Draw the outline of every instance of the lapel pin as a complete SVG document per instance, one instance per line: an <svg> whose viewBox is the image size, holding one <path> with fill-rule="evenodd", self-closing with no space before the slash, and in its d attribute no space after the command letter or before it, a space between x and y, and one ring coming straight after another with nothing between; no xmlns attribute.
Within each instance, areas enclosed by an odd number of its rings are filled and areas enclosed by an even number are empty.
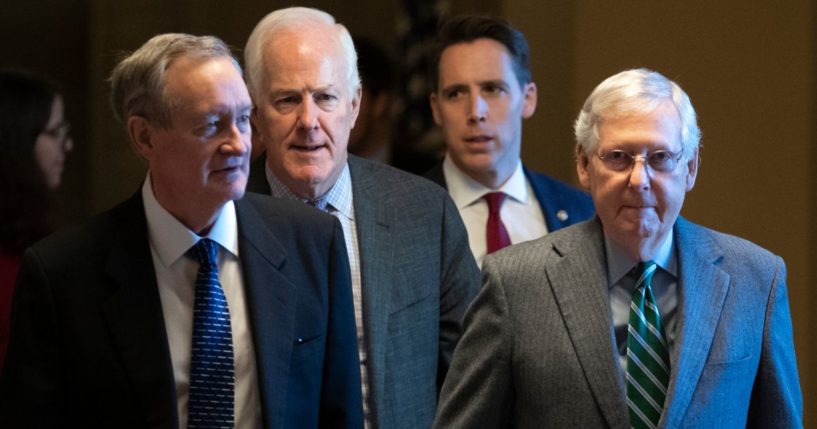
<svg viewBox="0 0 817 429"><path fill-rule="evenodd" d="M564 210L558 210L556 214L557 219L558 219L561 221L565 221L568 219L568 215L566 211Z"/></svg>

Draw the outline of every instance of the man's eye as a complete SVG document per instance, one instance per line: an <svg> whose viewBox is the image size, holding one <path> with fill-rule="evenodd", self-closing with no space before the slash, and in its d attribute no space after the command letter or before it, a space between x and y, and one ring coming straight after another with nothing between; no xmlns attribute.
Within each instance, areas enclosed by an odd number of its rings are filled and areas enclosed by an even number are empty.
<svg viewBox="0 0 817 429"><path fill-rule="evenodd" d="M491 95L499 95L503 94L506 90L502 87L497 85L489 85L491 86L486 86L483 91L488 94Z"/></svg>
<svg viewBox="0 0 817 429"><path fill-rule="evenodd" d="M298 101L297 97L291 96L287 96L285 97L281 97L274 100L273 105L277 108L290 107L296 104Z"/></svg>
<svg viewBox="0 0 817 429"><path fill-rule="evenodd" d="M448 100L456 100L460 98L464 93L462 90L456 89L454 90L450 90L443 93L444 98Z"/></svg>
<svg viewBox="0 0 817 429"><path fill-rule="evenodd" d="M605 157L611 161L615 161L618 162L622 161L626 161L629 157L624 151L618 150L613 150L609 152L608 153Z"/></svg>
<svg viewBox="0 0 817 429"><path fill-rule="evenodd" d="M649 155L650 160L650 164L655 162L660 163L664 163L672 159L672 155L669 152L665 151L656 151Z"/></svg>
<svg viewBox="0 0 817 429"><path fill-rule="evenodd" d="M236 120L236 124L238 129L242 132L247 132L250 128L250 116L248 115L239 115Z"/></svg>

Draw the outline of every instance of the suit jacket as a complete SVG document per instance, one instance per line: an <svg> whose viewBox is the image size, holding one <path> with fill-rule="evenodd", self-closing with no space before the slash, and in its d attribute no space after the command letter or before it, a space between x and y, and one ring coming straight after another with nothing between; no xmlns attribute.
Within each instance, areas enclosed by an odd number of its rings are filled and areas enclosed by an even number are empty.
<svg viewBox="0 0 817 429"><path fill-rule="evenodd" d="M597 218L488 256L483 267L483 288L466 316L465 330L443 390L436 427L483 428L510 426L520 428L549 427L630 428L624 381L617 359L607 284L606 261L601 224ZM802 401L795 359L785 279L785 266L781 258L747 241L713 231L679 218L674 228L679 264L679 303L676 346L671 351L671 379L660 427L756 427L765 428L802 427Z"/></svg>
<svg viewBox="0 0 817 429"><path fill-rule="evenodd" d="M523 166L524 175L530 184L539 203L543 214L548 232L552 232L567 226L572 225L591 218L595 213L594 205L590 196L586 193L548 176L529 170ZM441 162L432 169L426 173L425 177L447 189L447 185Z"/></svg>
<svg viewBox="0 0 817 429"><path fill-rule="evenodd" d="M465 228L455 206L444 190L425 179L387 166L350 155L349 161L361 265L363 318L366 347L369 394L373 426L381 428L426 428L431 426L436 410L438 392L449 366L454 348L461 334L461 323L466 309L479 289L479 272L469 248ZM262 191L270 192L262 162L253 165L250 183Z"/></svg>
<svg viewBox="0 0 817 429"><path fill-rule="evenodd" d="M29 427L130 427L173 428L178 426L174 376L157 283L154 272L141 194L137 193L132 199L77 228L55 234L30 248L25 254L16 288L13 312L11 342L0 389L0 422ZM291 202L250 194L236 204L241 265L257 366L257 376L264 427L362 427L358 363L349 272L341 230L338 220Z"/></svg>

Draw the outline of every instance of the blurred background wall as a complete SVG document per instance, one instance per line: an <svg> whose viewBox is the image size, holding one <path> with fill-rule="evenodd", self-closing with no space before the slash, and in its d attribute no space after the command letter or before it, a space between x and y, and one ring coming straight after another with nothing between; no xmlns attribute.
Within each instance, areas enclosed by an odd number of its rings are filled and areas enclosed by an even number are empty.
<svg viewBox="0 0 817 429"><path fill-rule="evenodd" d="M682 214L699 223L752 240L782 256L787 261L790 298L807 427L817 427L817 412L812 409L817 389L817 333L808 326L817 326L817 294L811 285L817 281L817 228L812 227L817 205L817 183L815 49L817 30L814 5L808 0L777 2L712 1L586 0L467 0L429 1L420 4L433 18L448 13L471 12L499 14L524 31L531 45L533 74L539 90L538 113L524 124L523 159L531 167L575 184L572 123L585 97L604 78L628 67L650 67L677 81L689 93L698 113L703 136L702 167L696 187L688 197ZM75 148L68 161L62 198L71 223L107 208L135 192L145 174L144 165L135 156L108 105L108 87L106 79L121 52L135 49L155 33L170 32L217 35L239 50L257 21L266 13L292 2L249 0L220 1L214 0L23 0L5 2L0 17L0 36L4 40L0 65L24 67L49 75L63 85L68 115L74 127ZM333 14L354 33L380 41L399 58L406 53L403 43L413 32L407 4L417 10L418 2L405 0L304 1Z"/></svg>

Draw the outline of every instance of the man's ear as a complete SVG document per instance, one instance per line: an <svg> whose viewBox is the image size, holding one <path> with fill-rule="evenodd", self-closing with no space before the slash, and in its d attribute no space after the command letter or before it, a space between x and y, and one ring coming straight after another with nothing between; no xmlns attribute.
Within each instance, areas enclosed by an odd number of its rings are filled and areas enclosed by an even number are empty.
<svg viewBox="0 0 817 429"><path fill-rule="evenodd" d="M441 121L438 102L438 97L436 92L432 92L429 96L429 100L432 111L434 121L438 126L442 126Z"/></svg>
<svg viewBox="0 0 817 429"><path fill-rule="evenodd" d="M127 123L127 129L129 137L135 149L144 159L149 160L154 148L152 139L153 135L153 127L145 117L136 115L128 116Z"/></svg>
<svg viewBox="0 0 817 429"><path fill-rule="evenodd" d="M360 106L362 98L362 90L361 86L358 86L351 100L351 106L353 115L350 128L354 127L356 120L359 114Z"/></svg>
<svg viewBox="0 0 817 429"><path fill-rule="evenodd" d="M701 160L699 152L700 148L696 148L693 154L687 162L686 168L688 169L688 173L686 179L686 191L688 192L692 190L694 186L699 168Z"/></svg>
<svg viewBox="0 0 817 429"><path fill-rule="evenodd" d="M525 119L529 118L535 113L537 102L537 88L535 82L530 82L523 86L522 90L523 94L523 104L522 117Z"/></svg>
<svg viewBox="0 0 817 429"><path fill-rule="evenodd" d="M254 106L251 112L250 119L252 132L251 137L252 150L251 151L251 158L254 159L264 152L266 148L265 147L264 136L261 131L259 113L257 106Z"/></svg>
<svg viewBox="0 0 817 429"><path fill-rule="evenodd" d="M590 175L588 171L589 158L588 158L582 145L577 145L576 150L576 164L577 172L580 184L585 189L590 190Z"/></svg>

